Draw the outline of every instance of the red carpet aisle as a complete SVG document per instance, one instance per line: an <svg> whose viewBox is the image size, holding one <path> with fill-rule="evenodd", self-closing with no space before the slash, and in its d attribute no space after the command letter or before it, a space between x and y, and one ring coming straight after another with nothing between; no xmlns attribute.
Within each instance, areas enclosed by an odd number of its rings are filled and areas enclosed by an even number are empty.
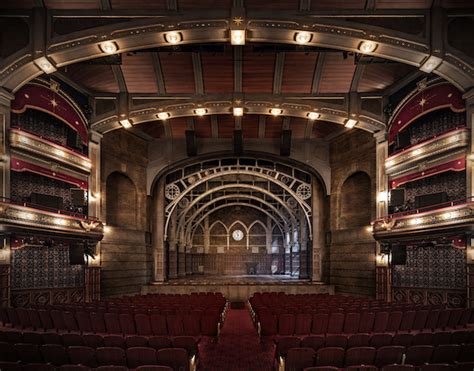
<svg viewBox="0 0 474 371"><path fill-rule="evenodd" d="M212 343L204 339L200 345L201 370L210 371L266 371L272 370L272 365L274 353L274 346L270 340L261 344L256 330L253 325L248 309L230 309L227 314L220 336L218 343Z"/></svg>

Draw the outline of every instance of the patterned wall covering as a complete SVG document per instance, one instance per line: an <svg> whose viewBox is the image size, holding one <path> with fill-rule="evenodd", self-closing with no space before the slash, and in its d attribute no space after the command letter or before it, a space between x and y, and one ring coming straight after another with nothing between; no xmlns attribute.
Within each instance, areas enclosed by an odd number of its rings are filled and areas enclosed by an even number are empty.
<svg viewBox="0 0 474 371"><path fill-rule="evenodd" d="M465 112L453 112L451 109L447 108L446 109L438 110L428 113L415 121L405 129L409 133L411 146L424 140L456 128L457 127L461 127L466 125L466 116Z"/></svg>
<svg viewBox="0 0 474 371"><path fill-rule="evenodd" d="M447 246L414 246L412 247L407 247L407 264L403 266L394 266L392 271L393 273L393 287L407 287L461 289L466 287L466 250Z"/></svg>
<svg viewBox="0 0 474 371"><path fill-rule="evenodd" d="M28 109L23 113L19 114L15 113L11 113L11 126L20 128L49 140L56 142L60 145L67 146L67 141L68 133L72 133L75 131L60 120L51 115L37 110ZM80 150L82 153L87 154L87 147L82 145L80 139L77 144L81 144L82 148L73 148L76 150Z"/></svg>
<svg viewBox="0 0 474 371"><path fill-rule="evenodd" d="M414 204L415 196L424 195L441 192L447 192L449 200L458 200L466 198L466 172L464 171L456 172L452 171L421 179L405 184L400 188L405 188L405 199L409 209L414 209Z"/></svg>
<svg viewBox="0 0 474 371"><path fill-rule="evenodd" d="M29 202L29 199L31 192L60 197L63 199L63 209L68 210L72 205L72 201L70 189L73 188L78 188L73 185L57 180L41 176L37 174L26 172L17 172L11 171L11 194L10 198L14 201L21 202ZM87 215L87 210L85 207L82 212Z"/></svg>
<svg viewBox="0 0 474 371"><path fill-rule="evenodd" d="M84 267L79 265L71 266L69 263L69 247L65 246L42 247L32 246L26 246L21 248L12 250L11 277L11 285L12 289L24 289L74 287L84 286Z"/></svg>

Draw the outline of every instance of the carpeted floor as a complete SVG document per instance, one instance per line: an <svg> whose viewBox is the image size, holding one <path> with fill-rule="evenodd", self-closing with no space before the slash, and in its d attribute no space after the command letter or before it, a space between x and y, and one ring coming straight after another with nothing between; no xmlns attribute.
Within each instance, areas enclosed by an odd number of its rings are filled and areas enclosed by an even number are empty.
<svg viewBox="0 0 474 371"><path fill-rule="evenodd" d="M201 370L210 371L268 371L272 370L272 366L274 353L274 344L270 341L266 341L261 343L256 330L253 325L250 315L247 308L243 309L230 309L227 313L225 321L219 339L218 343L213 343L207 340L203 340L200 345Z"/></svg>

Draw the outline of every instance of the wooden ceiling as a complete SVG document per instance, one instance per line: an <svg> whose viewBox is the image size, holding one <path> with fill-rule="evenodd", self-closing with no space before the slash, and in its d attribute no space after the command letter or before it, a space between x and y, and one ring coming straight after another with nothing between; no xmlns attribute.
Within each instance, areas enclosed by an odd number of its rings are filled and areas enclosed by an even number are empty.
<svg viewBox="0 0 474 371"><path fill-rule="evenodd" d="M2 0L0 8L28 9L40 4L49 9L101 9L104 2L103 0ZM108 7L115 10L124 9L146 9L158 11L162 11L167 10L167 0L108 0ZM271 10L299 10L299 0L244 0L244 5L247 9L258 11L268 10L271 3ZM311 1L311 10L344 9L365 9L373 1L361 0L318 0L316 1ZM374 5L375 9L429 9L433 4L434 0L375 0ZM232 0L177 0L177 5L178 11L184 11L201 9L229 9L232 5ZM441 6L448 8L457 8L472 7L472 0L441 0Z"/></svg>

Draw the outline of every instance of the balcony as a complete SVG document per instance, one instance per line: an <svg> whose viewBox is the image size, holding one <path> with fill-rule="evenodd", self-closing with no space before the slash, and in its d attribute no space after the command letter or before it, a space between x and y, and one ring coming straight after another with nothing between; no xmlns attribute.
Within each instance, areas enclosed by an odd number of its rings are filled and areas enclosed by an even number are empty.
<svg viewBox="0 0 474 371"><path fill-rule="evenodd" d="M4 232L42 232L47 234L58 235L66 234L70 237L77 237L85 239L100 240L103 238L104 226L98 219L89 217L83 215L62 210L52 209L27 203L18 203L4 198L0 198L0 226Z"/></svg>
<svg viewBox="0 0 474 371"><path fill-rule="evenodd" d="M458 128L419 143L410 147L387 158L385 162L385 167L387 175L392 178L398 177L410 173L419 171L420 167L424 168L436 165L427 163L426 160L436 155L445 154L449 152L455 152L455 156L459 157L459 152L469 144L469 130L465 128Z"/></svg>
<svg viewBox="0 0 474 371"><path fill-rule="evenodd" d="M405 212L393 214L376 220L372 223L373 233L375 240L408 239L429 237L431 238L448 233L459 233L468 232L474 229L474 198L459 200Z"/></svg>
<svg viewBox="0 0 474 371"><path fill-rule="evenodd" d="M60 145L52 141L48 140L26 131L18 128L10 128L10 145L14 148L26 151L33 154L45 157L54 162L59 162L86 173L90 173L92 165L90 160L88 157L81 153Z"/></svg>

